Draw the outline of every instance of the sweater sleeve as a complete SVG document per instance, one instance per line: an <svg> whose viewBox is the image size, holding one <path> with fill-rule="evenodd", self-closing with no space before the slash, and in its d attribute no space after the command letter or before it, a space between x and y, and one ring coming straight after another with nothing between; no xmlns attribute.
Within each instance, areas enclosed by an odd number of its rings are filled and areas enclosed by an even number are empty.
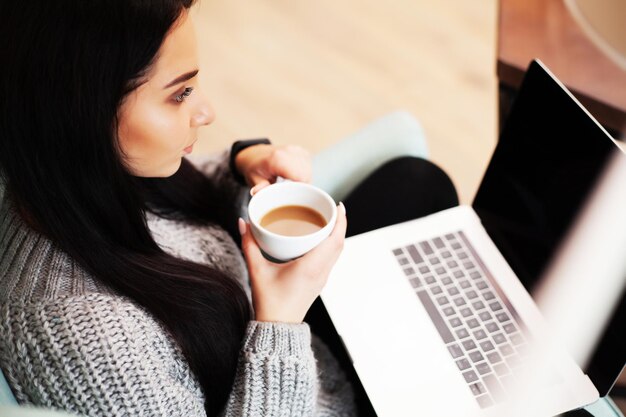
<svg viewBox="0 0 626 417"><path fill-rule="evenodd" d="M294 417L315 416L316 406L318 386L316 371L316 363L311 346L311 334L308 324L273 323L252 321L248 326L241 353L235 381L224 415L226 417L261 416L287 416Z"/></svg>
<svg viewBox="0 0 626 417"><path fill-rule="evenodd" d="M46 407L92 417L109 416L205 417L204 395L184 358L162 327L147 313L123 297L101 294L90 294L34 303L5 304L0 309L0 334L5 340L0 346L0 362L19 403ZM318 389L316 362L311 345L311 334L308 324L270 323L251 321L245 334L233 388L223 414L228 417L269 416L316 416Z"/></svg>
<svg viewBox="0 0 626 417"><path fill-rule="evenodd" d="M162 327L144 311L123 297L99 294L90 294L85 296L66 297L49 301L13 304L9 303L0 307L0 334L5 340L0 346L0 360L10 385L19 403L47 407L92 417L125 416L202 417L206 416L202 391L181 354Z"/></svg>

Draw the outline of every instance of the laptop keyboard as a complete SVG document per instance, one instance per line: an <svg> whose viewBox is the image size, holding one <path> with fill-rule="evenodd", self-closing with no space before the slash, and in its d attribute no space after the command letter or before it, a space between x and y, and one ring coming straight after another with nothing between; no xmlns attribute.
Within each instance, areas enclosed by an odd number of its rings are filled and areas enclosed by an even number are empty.
<svg viewBox="0 0 626 417"><path fill-rule="evenodd" d="M514 376L522 363L527 351L527 340L525 327L512 306L463 233L461 231L392 250L420 301L426 310L468 386L481 408L486 408L505 399L515 380Z"/></svg>

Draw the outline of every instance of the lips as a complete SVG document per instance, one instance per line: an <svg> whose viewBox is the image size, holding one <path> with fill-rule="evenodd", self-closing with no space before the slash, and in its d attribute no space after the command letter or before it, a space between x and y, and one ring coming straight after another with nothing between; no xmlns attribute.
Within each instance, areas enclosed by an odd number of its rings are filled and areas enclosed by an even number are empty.
<svg viewBox="0 0 626 417"><path fill-rule="evenodd" d="M197 139L193 141L195 142L191 142L193 143L187 147L182 150L187 153L191 153L193 149L193 146L197 140Z"/></svg>

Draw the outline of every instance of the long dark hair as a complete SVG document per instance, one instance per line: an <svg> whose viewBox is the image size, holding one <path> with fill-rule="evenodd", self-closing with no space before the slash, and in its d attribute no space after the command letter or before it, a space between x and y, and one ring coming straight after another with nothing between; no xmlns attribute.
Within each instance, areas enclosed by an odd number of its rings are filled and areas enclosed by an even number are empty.
<svg viewBox="0 0 626 417"><path fill-rule="evenodd" d="M205 407L208 415L216 415L226 403L234 378L239 349L251 312L245 292L236 281L215 269L167 255L153 240L146 221L146 210L151 208L162 213L177 213L195 221L214 221L232 229L234 224L228 214L235 210L222 202L231 199L217 193L210 181L185 160L176 174L168 178L143 179L132 176L124 165L117 139L117 111L124 98L143 82L167 33L194 0L66 0L44 1L1 1L0 48L0 92L0 175L21 211L25 212L39 230L92 274L118 292L136 301L159 320L177 343L202 387L206 398Z"/></svg>

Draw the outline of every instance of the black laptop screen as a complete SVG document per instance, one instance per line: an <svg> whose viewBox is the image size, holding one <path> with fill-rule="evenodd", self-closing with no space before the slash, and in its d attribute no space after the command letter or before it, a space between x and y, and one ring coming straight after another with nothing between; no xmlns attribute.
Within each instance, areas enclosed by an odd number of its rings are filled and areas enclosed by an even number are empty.
<svg viewBox="0 0 626 417"><path fill-rule="evenodd" d="M594 121L537 62L532 62L516 97L487 170L473 204L487 232L531 295L538 281L599 177L616 145ZM623 364L623 354L617 353L617 363L601 365L613 379Z"/></svg>

